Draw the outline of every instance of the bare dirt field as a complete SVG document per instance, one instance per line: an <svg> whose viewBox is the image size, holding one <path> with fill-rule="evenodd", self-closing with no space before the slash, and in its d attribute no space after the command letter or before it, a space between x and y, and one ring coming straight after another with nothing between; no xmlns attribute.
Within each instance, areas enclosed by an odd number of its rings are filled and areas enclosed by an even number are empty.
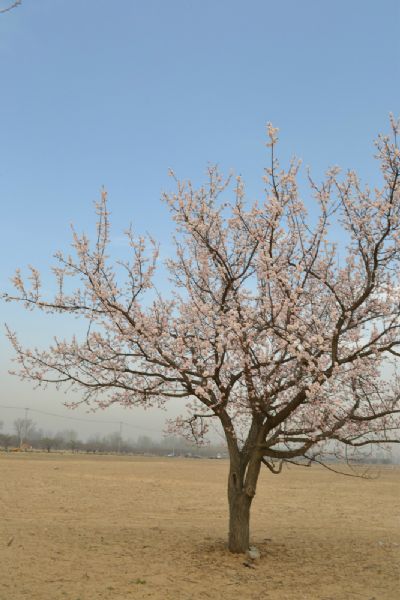
<svg viewBox="0 0 400 600"><path fill-rule="evenodd" d="M252 514L252 541L263 553L254 570L243 565L243 556L229 554L225 547L227 524L226 483L227 461L156 458L1 453L0 461L0 600L117 600L142 599L167 600L233 599L250 600L400 600L400 468L382 467L379 478L367 481L338 476L319 468L307 469L292 467L276 477L266 472L262 475Z"/></svg>

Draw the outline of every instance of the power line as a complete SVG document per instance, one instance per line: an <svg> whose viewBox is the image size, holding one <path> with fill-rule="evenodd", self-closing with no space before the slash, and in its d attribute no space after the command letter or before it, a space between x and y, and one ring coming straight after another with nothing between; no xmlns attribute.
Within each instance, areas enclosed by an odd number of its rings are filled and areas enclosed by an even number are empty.
<svg viewBox="0 0 400 600"><path fill-rule="evenodd" d="M108 421L78 417L69 416L52 413L38 409L34 408L29 408L18 406L8 406L0 405L0 409L11 410L20 410L25 411L26 416L28 410L35 413L67 420L77 421L89 423L106 424L111 424L120 426L120 429L124 425L133 429L144 431L149 431L157 433L161 433L160 429L151 428L138 426L121 420L115 421L112 420Z"/></svg>

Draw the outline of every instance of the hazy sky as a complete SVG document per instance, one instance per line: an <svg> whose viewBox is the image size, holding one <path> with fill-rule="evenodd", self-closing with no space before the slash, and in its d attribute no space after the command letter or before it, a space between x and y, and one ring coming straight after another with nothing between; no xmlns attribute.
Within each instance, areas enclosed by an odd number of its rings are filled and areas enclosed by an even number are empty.
<svg viewBox="0 0 400 600"><path fill-rule="evenodd" d="M201 182L207 163L218 163L225 172L233 169L243 175L253 200L261 188L262 169L266 162L265 125L268 120L281 129L281 156L285 159L293 153L303 158L317 176L332 164L355 168L371 182L376 176L372 141L379 131L387 129L389 111L400 114L400 3L396 0L246 0L84 0L23 0L20 7L0 15L0 101L2 120L0 148L0 180L1 216L0 289L7 289L14 269L31 263L46 272L54 250L68 248L71 221L81 230L93 231L93 202L103 184L108 188L113 222L113 252L123 251L120 234L131 220L138 232L148 231L161 240L166 253L171 228L165 207L159 201L162 190L172 188L167 172L171 166L179 176ZM65 396L56 390L36 391L8 375L11 352L3 335L1 341L1 405L33 408L71 416L85 416L83 410L72 415L62 406ZM80 325L73 321L56 322L16 306L0 304L2 320L19 331L24 342L41 345L58 331L67 335ZM161 430L165 414L115 409L91 417L100 420L124 420L136 426ZM43 428L112 431L113 425L86 424L31 414ZM20 412L0 409L0 419L10 423ZM0 9L12 2L0 0Z"/></svg>

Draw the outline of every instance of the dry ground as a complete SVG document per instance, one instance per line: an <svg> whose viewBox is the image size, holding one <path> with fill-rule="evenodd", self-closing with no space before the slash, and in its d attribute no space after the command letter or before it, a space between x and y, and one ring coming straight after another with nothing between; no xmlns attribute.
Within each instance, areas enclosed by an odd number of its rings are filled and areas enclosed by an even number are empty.
<svg viewBox="0 0 400 600"><path fill-rule="evenodd" d="M366 481L337 476L319 468L306 469L293 467L277 477L265 472L261 479L252 514L252 540L262 551L262 558L254 570L243 566L243 556L231 555L225 549L227 523L226 486L227 461L129 457L97 457L33 454L14 455L1 453L0 461L0 600L118 600L141 599L164 600L236 599L245 600L400 600L400 468L383 468L378 479Z"/></svg>

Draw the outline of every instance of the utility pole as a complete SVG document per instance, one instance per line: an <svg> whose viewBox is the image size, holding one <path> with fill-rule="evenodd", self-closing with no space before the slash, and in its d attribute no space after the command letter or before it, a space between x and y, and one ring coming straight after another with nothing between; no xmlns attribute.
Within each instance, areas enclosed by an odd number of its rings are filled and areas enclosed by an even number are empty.
<svg viewBox="0 0 400 600"><path fill-rule="evenodd" d="M27 408L24 409L25 413L24 422L22 428L21 427L20 442L20 447L21 449L26 440L25 439L27 434L28 420L28 413L29 409Z"/></svg>
<svg viewBox="0 0 400 600"><path fill-rule="evenodd" d="M121 448L122 432L123 422L120 421L119 424L119 429L118 446L118 454L122 453L121 452Z"/></svg>

